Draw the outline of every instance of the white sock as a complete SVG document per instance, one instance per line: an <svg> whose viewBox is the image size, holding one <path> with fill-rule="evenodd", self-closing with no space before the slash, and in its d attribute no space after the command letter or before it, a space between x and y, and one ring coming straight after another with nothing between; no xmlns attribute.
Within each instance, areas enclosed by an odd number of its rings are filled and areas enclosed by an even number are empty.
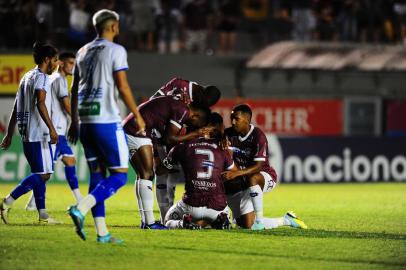
<svg viewBox="0 0 406 270"><path fill-rule="evenodd" d="M156 197L160 211L161 221L163 224L165 216L170 207L168 199L167 186L168 178L168 174L163 174L165 175L157 175L156 178Z"/></svg>
<svg viewBox="0 0 406 270"><path fill-rule="evenodd" d="M97 235L100 236L105 236L109 233L106 225L105 218L106 217L94 217L94 221L96 229Z"/></svg>
<svg viewBox="0 0 406 270"><path fill-rule="evenodd" d="M136 181L136 192L138 203L140 213L142 218L145 218L142 220L146 225L152 224L156 221L155 220L153 213L154 198L152 188L152 181L148 180L140 179Z"/></svg>
<svg viewBox="0 0 406 270"><path fill-rule="evenodd" d="M285 222L285 218L283 217L275 218L271 218L263 217L263 223L265 227L265 229L272 229L283 226L286 226Z"/></svg>
<svg viewBox="0 0 406 270"><path fill-rule="evenodd" d="M4 200L4 204L9 207L11 207L15 200L9 195L8 194Z"/></svg>
<svg viewBox="0 0 406 270"><path fill-rule="evenodd" d="M42 219L48 219L49 217L48 213L47 213L46 209L39 209L39 217Z"/></svg>
<svg viewBox="0 0 406 270"><path fill-rule="evenodd" d="M78 204L77 207L78 209L82 214L84 217L90 209L96 205L96 200L94 196L90 194L89 194L81 200Z"/></svg>
<svg viewBox="0 0 406 270"><path fill-rule="evenodd" d="M263 192L260 186L259 185L255 185L248 188L249 194L250 192L250 197L253 204L254 209L256 216L256 221L262 222L263 216Z"/></svg>
<svg viewBox="0 0 406 270"><path fill-rule="evenodd" d="M36 208L36 204L35 199L33 191L30 196L29 201L27 203L27 207L34 208Z"/></svg>
<svg viewBox="0 0 406 270"><path fill-rule="evenodd" d="M168 220L165 224L165 226L169 228L169 229L173 229L182 228L183 226L183 221L181 220Z"/></svg>
<svg viewBox="0 0 406 270"><path fill-rule="evenodd" d="M170 173L168 179L167 184L167 188L169 207L171 207L174 203L174 201L176 189L176 185L178 181L178 180L181 176L181 173Z"/></svg>
<svg viewBox="0 0 406 270"><path fill-rule="evenodd" d="M79 188L73 190L72 191L77 202L79 203L83 198L82 194L80 192Z"/></svg>

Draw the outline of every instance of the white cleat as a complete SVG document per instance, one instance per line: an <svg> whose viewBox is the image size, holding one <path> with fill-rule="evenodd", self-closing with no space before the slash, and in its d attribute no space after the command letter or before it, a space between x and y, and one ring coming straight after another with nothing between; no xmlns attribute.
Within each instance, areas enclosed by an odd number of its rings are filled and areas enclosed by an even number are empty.
<svg viewBox="0 0 406 270"><path fill-rule="evenodd" d="M64 223L55 219L51 217L49 217L45 219L41 218L39 218L39 222L37 222L41 225L57 225L64 224Z"/></svg>
<svg viewBox="0 0 406 270"><path fill-rule="evenodd" d="M4 199L1 199L0 206L0 213L2 221L6 224L8 224L8 216L10 209L10 207L9 207L5 204Z"/></svg>

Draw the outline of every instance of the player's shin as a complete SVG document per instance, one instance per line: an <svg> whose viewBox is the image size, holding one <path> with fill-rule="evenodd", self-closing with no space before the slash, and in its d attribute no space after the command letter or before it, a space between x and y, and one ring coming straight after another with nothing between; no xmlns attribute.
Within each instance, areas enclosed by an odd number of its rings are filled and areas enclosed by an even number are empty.
<svg viewBox="0 0 406 270"><path fill-rule="evenodd" d="M136 195L138 203L140 214L143 219L142 222L147 225L152 224L155 222L153 211L154 199L152 185L153 184L151 180L139 179L138 179L135 184Z"/></svg>
<svg viewBox="0 0 406 270"><path fill-rule="evenodd" d="M165 216L170 207L167 189L167 183L168 177L167 173L162 175L157 175L156 178L156 196L158 204L160 211L161 218L161 222L164 223Z"/></svg>
<svg viewBox="0 0 406 270"><path fill-rule="evenodd" d="M21 196L32 190L38 183L43 182L40 175L36 174L31 174L31 175L22 180L20 184L11 192L9 196L6 197L5 202L6 206L11 206L14 201L15 200L16 200Z"/></svg>
<svg viewBox="0 0 406 270"><path fill-rule="evenodd" d="M78 184L78 180L76 174L76 167L74 166L65 166L65 176L68 183L74 195L77 202L79 202L83 197L80 192Z"/></svg>
<svg viewBox="0 0 406 270"><path fill-rule="evenodd" d="M256 222L262 222L263 216L263 192L260 186L259 185L255 185L248 188L248 190L254 209L256 217Z"/></svg>
<svg viewBox="0 0 406 270"><path fill-rule="evenodd" d="M48 216L45 205L45 201L46 185L45 181L44 181L41 179L33 189L34 196L36 205L39 212L39 218L42 219L48 219L49 216Z"/></svg>

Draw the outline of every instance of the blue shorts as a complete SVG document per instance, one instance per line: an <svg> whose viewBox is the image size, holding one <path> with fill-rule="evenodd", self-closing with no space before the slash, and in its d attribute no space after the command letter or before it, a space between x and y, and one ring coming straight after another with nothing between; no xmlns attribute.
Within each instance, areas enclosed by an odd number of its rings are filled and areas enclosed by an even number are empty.
<svg viewBox="0 0 406 270"><path fill-rule="evenodd" d="M61 157L66 157L64 156L72 157L74 156L73 152L67 141L65 136L61 135L59 135L58 138L58 142L56 145L56 147L54 157L54 162L55 162Z"/></svg>
<svg viewBox="0 0 406 270"><path fill-rule="evenodd" d="M83 146L85 155L88 162L92 162L97 161L98 163L102 162L106 167L111 169L128 168L128 162L129 156L127 142L121 123L108 123L104 124L94 123L84 123L80 125L80 139Z"/></svg>
<svg viewBox="0 0 406 270"><path fill-rule="evenodd" d="M30 166L32 173L39 174L44 174L53 173L54 169L53 157L53 153L54 145L52 145L48 142L23 142L23 150L26 158Z"/></svg>

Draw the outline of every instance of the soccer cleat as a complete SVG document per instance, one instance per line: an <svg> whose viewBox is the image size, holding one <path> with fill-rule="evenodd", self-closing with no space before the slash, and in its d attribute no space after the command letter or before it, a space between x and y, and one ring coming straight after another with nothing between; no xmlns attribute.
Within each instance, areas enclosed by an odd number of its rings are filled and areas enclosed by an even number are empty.
<svg viewBox="0 0 406 270"><path fill-rule="evenodd" d="M293 211L288 211L284 216L285 219L289 221L290 225L291 226L297 228L306 229L308 228L306 224L300 219L296 215Z"/></svg>
<svg viewBox="0 0 406 270"><path fill-rule="evenodd" d="M265 227L262 221L255 221L253 225L251 226L251 230L265 230Z"/></svg>
<svg viewBox="0 0 406 270"><path fill-rule="evenodd" d="M123 244L124 242L123 240L113 237L110 233L104 236L97 236L97 242L100 243L104 244L108 243L115 244Z"/></svg>
<svg viewBox="0 0 406 270"><path fill-rule="evenodd" d="M141 227L141 229L145 229L158 230L168 230L168 228L160 223L161 222L157 221L151 224L146 224L142 222Z"/></svg>
<svg viewBox="0 0 406 270"><path fill-rule="evenodd" d="M68 213L72 219L72 222L73 220L75 226L76 232L78 235L82 240L86 240L86 234L84 230L84 218L85 218L77 208L77 206L75 205L68 207Z"/></svg>
<svg viewBox="0 0 406 270"><path fill-rule="evenodd" d="M8 224L8 215L11 208L6 205L3 198L2 200L1 198L0 207L0 212L2 221L6 224Z"/></svg>
<svg viewBox="0 0 406 270"><path fill-rule="evenodd" d="M51 217L49 217L45 219L41 218L39 218L39 224L42 225L59 225L64 223L62 222L57 220Z"/></svg>
<svg viewBox="0 0 406 270"><path fill-rule="evenodd" d="M201 226L193 222L192 216L189 214L184 214L182 220L182 226L184 229L195 230L200 230L201 228Z"/></svg>
<svg viewBox="0 0 406 270"><path fill-rule="evenodd" d="M211 223L211 227L217 229L222 230L226 229L230 229L231 228L231 224L228 218L228 214L223 212L218 215L216 220L215 221Z"/></svg>

